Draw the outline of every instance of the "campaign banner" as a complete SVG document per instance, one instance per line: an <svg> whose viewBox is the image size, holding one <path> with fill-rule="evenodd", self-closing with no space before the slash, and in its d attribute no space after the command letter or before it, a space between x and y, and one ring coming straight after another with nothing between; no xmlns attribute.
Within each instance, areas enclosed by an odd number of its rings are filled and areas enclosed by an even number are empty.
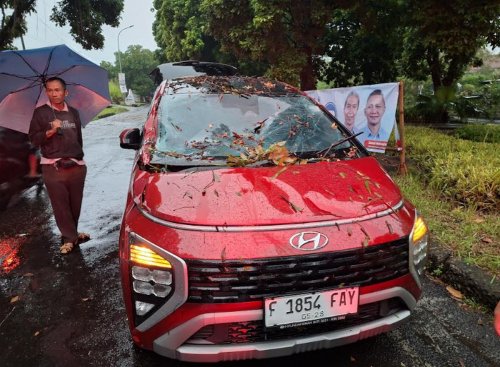
<svg viewBox="0 0 500 367"><path fill-rule="evenodd" d="M125 77L125 73L118 73L118 77L120 90L122 93L127 93L126 81Z"/></svg>
<svg viewBox="0 0 500 367"><path fill-rule="evenodd" d="M308 95L323 105L348 129L354 134L362 133L356 137L369 151L384 153L391 133L396 124L396 113L399 92L398 83L384 83L382 84L366 85L340 88L306 91Z"/></svg>

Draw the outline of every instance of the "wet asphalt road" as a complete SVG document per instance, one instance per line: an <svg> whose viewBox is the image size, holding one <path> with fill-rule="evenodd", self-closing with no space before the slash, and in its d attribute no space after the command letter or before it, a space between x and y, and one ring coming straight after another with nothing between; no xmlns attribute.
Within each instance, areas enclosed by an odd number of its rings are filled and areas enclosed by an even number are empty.
<svg viewBox="0 0 500 367"><path fill-rule="evenodd" d="M134 347L130 339L119 280L117 240L134 151L119 149L118 133L125 128L139 126L146 117L147 108L133 108L129 112L90 123L84 130L84 146L88 168L80 230L92 234L91 240L69 255L59 255L59 237L45 190L40 193L33 187L14 199L8 209L0 213L0 349L0 366L195 366L170 360ZM434 366L465 366L469 367L500 366L500 340L492 329L492 315L468 308L450 297L444 286L426 278L424 295L409 323L394 331L348 346L271 360L223 363L222 366L371 366L375 367Z"/></svg>

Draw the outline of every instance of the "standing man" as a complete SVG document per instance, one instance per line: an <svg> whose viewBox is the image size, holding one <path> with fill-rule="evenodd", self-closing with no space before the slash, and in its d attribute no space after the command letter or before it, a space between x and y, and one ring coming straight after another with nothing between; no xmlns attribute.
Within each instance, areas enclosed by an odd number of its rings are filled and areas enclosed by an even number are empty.
<svg viewBox="0 0 500 367"><path fill-rule="evenodd" d="M354 131L355 119L359 106L359 95L355 91L351 91L347 96L344 105L344 125L353 135Z"/></svg>
<svg viewBox="0 0 500 367"><path fill-rule="evenodd" d="M68 94L65 81L57 77L53 77L46 80L45 85L45 91L48 98L48 103L35 109L29 132L29 136L32 144L41 148L41 158L42 176L48 192L57 225L61 233L62 239L61 253L65 254L71 252L76 244L90 239L89 235L77 231L82 201L84 185L87 169L83 157L83 147L81 123L78 111L66 103L65 99Z"/></svg>
<svg viewBox="0 0 500 367"><path fill-rule="evenodd" d="M383 141L387 143L390 135L381 127L381 120L386 108L384 97L380 89L375 89L369 94L364 111L367 121L365 127L361 130L362 134L358 136L358 140L364 145L369 147L369 141Z"/></svg>

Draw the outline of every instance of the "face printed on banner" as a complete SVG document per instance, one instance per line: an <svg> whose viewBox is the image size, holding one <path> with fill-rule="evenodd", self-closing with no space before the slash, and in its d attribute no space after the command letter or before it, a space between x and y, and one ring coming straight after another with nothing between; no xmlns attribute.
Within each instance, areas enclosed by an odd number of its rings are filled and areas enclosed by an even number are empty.
<svg viewBox="0 0 500 367"><path fill-rule="evenodd" d="M367 101L367 104L364 111L367 121L369 127L376 127L380 126L381 120L383 115L385 111L385 103L384 98L382 94L371 94Z"/></svg>
<svg viewBox="0 0 500 367"><path fill-rule="evenodd" d="M344 123L347 128L352 131L354 127L355 119L359 106L359 96L354 92L350 92L345 101L344 110Z"/></svg>

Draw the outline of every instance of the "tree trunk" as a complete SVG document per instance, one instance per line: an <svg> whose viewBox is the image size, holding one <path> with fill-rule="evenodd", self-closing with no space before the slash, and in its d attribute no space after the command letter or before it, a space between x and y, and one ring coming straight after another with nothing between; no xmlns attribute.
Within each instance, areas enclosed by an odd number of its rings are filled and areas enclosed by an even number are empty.
<svg viewBox="0 0 500 367"><path fill-rule="evenodd" d="M312 59L312 53L309 47L307 51L308 54L306 59L306 63L300 72L300 87L302 91L312 90L316 90L316 78L314 74L314 71Z"/></svg>

